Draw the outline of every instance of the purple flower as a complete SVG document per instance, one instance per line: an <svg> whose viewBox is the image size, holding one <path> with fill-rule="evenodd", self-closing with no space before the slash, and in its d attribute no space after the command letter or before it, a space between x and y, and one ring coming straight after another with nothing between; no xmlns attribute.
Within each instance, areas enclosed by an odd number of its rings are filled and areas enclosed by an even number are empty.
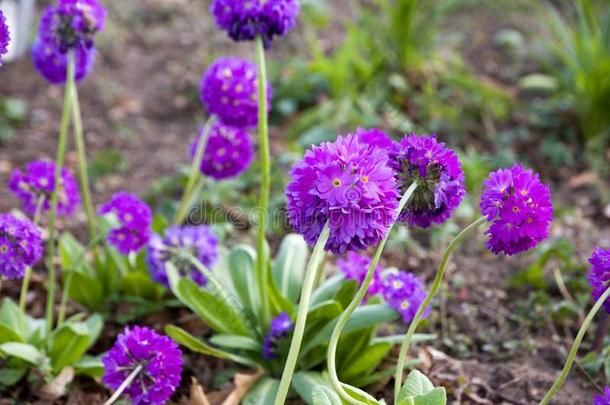
<svg viewBox="0 0 610 405"><path fill-rule="evenodd" d="M99 212L102 215L113 213L121 224L117 228L112 229L108 237L109 243L115 247L121 254L126 255L132 252L136 252L146 244L150 238L150 228L152 221L152 212L149 206L135 195L124 192L118 192L105 204L100 207Z"/></svg>
<svg viewBox="0 0 610 405"><path fill-rule="evenodd" d="M254 148L249 134L245 129L229 126L217 121L212 127L207 142L201 164L201 172L217 180L221 180L238 176L248 168L254 157ZM191 158L193 159L199 142L201 138L203 130L202 130L196 140L191 146Z"/></svg>
<svg viewBox="0 0 610 405"><path fill-rule="evenodd" d="M348 280L356 280L360 287L364 280L370 264L371 259L366 255L360 255L354 252L349 252L346 259L338 259L337 264L340 270ZM370 285L367 291L367 296L372 296L380 292L382 283L381 276L382 266L378 265L375 271Z"/></svg>
<svg viewBox="0 0 610 405"><path fill-rule="evenodd" d="M234 41L240 41L253 40L258 34L262 37L265 48L270 46L274 36L283 36L296 25L296 20L300 10L299 0L214 0L210 7L210 12L214 15L217 25L220 29L225 30Z"/></svg>
<svg viewBox="0 0 610 405"><path fill-rule="evenodd" d="M166 229L164 237L155 234L151 236L148 248L147 262L153 279L169 288L166 265L167 262L172 262L182 275L190 276L197 284L204 286L207 282L205 275L191 264L188 254L195 257L210 271L218 258L218 240L210 228L206 226L193 227L189 226L180 227L175 225Z"/></svg>
<svg viewBox="0 0 610 405"><path fill-rule="evenodd" d="M397 174L397 180L403 193L414 181L418 181L418 186L409 202L401 214L399 220L411 226L426 228L433 224L440 224L447 220L462 201L465 194L464 177L460 162L454 151L445 147L444 143L438 143L435 136L406 135L390 152L390 165Z"/></svg>
<svg viewBox="0 0 610 405"><path fill-rule="evenodd" d="M403 272L393 272L384 278L381 288L381 293L385 301L400 314L404 323L407 324L413 319L421 306L427 295L424 289L424 285L422 281L411 273ZM424 320L429 314L430 308L426 308L423 314Z"/></svg>
<svg viewBox="0 0 610 405"><path fill-rule="evenodd" d="M597 247L589 260L592 267L588 275L589 281L593 289L593 298L597 301L610 286L610 249L604 249ZM610 299L607 299L604 303L604 309L610 314Z"/></svg>
<svg viewBox="0 0 610 405"><path fill-rule="evenodd" d="M135 405L144 404L163 404L167 402L180 384L183 363L182 354L177 344L170 338L159 334L146 327L133 326L133 330L126 326L124 333L118 335L116 343L102 358L105 371L102 381L111 389L115 390L122 384L132 371L139 366L143 367L137 376L124 392L129 396Z"/></svg>
<svg viewBox="0 0 610 405"><path fill-rule="evenodd" d="M35 68L41 76L51 84L62 84L66 82L67 78L67 71L68 59L66 54L60 52L56 46L37 39L32 48L32 57ZM75 81L80 81L86 78L89 74L95 61L96 52L95 48L77 48L75 51Z"/></svg>
<svg viewBox="0 0 610 405"><path fill-rule="evenodd" d="M396 148L396 144L386 133L381 130L377 128L366 129L362 128L358 128L356 131L360 142L368 144L372 146L376 146L390 153Z"/></svg>
<svg viewBox="0 0 610 405"><path fill-rule="evenodd" d="M0 274L8 279L18 279L23 277L26 267L31 267L39 261L43 253L42 236L38 228L30 221L18 219L12 215L8 214L0 214Z"/></svg>
<svg viewBox="0 0 610 405"><path fill-rule="evenodd" d="M249 61L233 57L223 57L216 60L207 70L203 76L200 87L200 100L210 113L217 115L224 123L239 127L251 127L256 125L258 121L258 98L257 67ZM267 105L269 110L271 102L271 87L267 83Z"/></svg>
<svg viewBox="0 0 610 405"><path fill-rule="evenodd" d="M8 51L8 47L10 40L10 34L8 26L6 22L5 16L0 9L0 66L2 66L2 55L5 55Z"/></svg>
<svg viewBox="0 0 610 405"><path fill-rule="evenodd" d="M488 178L483 184L484 188L482 194L480 204L481 211L492 224L486 234L490 236L486 246L495 254L503 252L507 255L513 255L530 249L549 236L551 222L553 218L553 210L549 188L541 182L538 175L520 165L516 165L509 169L501 169L491 173Z"/></svg>
<svg viewBox="0 0 610 405"><path fill-rule="evenodd" d="M26 213L34 216L39 203L41 203L41 212L46 212L50 210L51 206L51 196L55 189L55 174L56 166L54 162L42 160L31 162L26 166L26 171L22 172L19 168L14 170L9 181L9 188L22 203ZM57 213L61 216L72 216L80 203L80 197L77 183L70 171L66 168L62 168L58 199Z"/></svg>
<svg viewBox="0 0 610 405"><path fill-rule="evenodd" d="M290 170L292 179L286 190L288 217L295 230L302 235L309 244L315 244L327 220L330 227L330 236L325 248L337 254L342 254L347 251L360 250L377 244L387 233L395 218L398 201L398 194L392 169L387 165L388 157L382 150L360 142L357 135L338 136L334 143L324 143L307 151L303 159Z"/></svg>
<svg viewBox="0 0 610 405"><path fill-rule="evenodd" d="M294 326L288 314L283 312L273 319L271 323L270 330L266 337L264 338L263 345L262 355L264 359L269 361L275 359L277 355L276 352L278 342L283 339L286 338Z"/></svg>
<svg viewBox="0 0 610 405"><path fill-rule="evenodd" d="M604 393L601 395L596 395L593 400L593 405L610 405L610 387L606 386L604 389Z"/></svg>

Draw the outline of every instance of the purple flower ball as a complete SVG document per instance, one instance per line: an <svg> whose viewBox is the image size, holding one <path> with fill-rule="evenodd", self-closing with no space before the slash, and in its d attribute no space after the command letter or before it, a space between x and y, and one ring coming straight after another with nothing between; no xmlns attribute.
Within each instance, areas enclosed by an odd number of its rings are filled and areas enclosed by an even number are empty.
<svg viewBox="0 0 610 405"><path fill-rule="evenodd" d="M289 315L283 312L273 319L271 323L270 330L266 337L264 338L263 345L262 355L265 360L270 361L277 357L277 345L279 341L287 337L294 325Z"/></svg>
<svg viewBox="0 0 610 405"><path fill-rule="evenodd" d="M177 344L169 337L161 335L146 327L133 326L133 330L126 326L124 333L118 335L116 343L102 358L105 371L102 381L111 389L115 390L122 384L132 371L141 365L142 370L124 392L129 396L135 405L144 404L160 405L167 402L180 384L183 363L182 354Z"/></svg>
<svg viewBox="0 0 610 405"><path fill-rule="evenodd" d="M210 113L217 115L224 123L238 127L251 127L256 125L258 121L258 96L257 67L249 61L233 57L223 57L216 60L207 70L203 76L200 87L200 100ZM267 108L270 109L272 88L267 83Z"/></svg>
<svg viewBox="0 0 610 405"><path fill-rule="evenodd" d="M588 275L589 281L593 289L593 298L597 301L610 286L610 249L604 249L597 247L589 260L592 267ZM607 299L603 305L605 310L610 314L610 299Z"/></svg>
<svg viewBox="0 0 610 405"><path fill-rule="evenodd" d="M404 323L407 324L413 319L421 306L427 295L424 289L424 285L422 281L411 273L403 272L393 272L384 278L381 288L381 293L386 303L396 310L401 316ZM424 320L429 314L431 308L426 308L422 316Z"/></svg>
<svg viewBox="0 0 610 405"><path fill-rule="evenodd" d="M66 54L60 52L56 46L45 42L39 39L34 42L32 49L32 57L35 68L41 76L51 84L62 84L66 82L67 78L67 73L68 59ZM75 81L80 81L86 78L89 74L94 64L95 60L96 52L95 48L77 48L75 52Z"/></svg>
<svg viewBox="0 0 610 405"><path fill-rule="evenodd" d="M599 395L596 395L593 400L593 405L610 405L610 387L606 386L604 389L604 393Z"/></svg>
<svg viewBox="0 0 610 405"><path fill-rule="evenodd" d="M35 215L39 203L41 202L41 213L50 211L51 205L51 196L55 189L55 173L56 167L55 163L51 161L42 160L28 163L24 173L19 169L15 169L12 174L8 184L9 188L22 203L25 212L30 215ZM62 168L58 199L57 214L61 216L72 216L81 201L77 183L71 172L66 168Z"/></svg>
<svg viewBox="0 0 610 405"><path fill-rule="evenodd" d="M121 224L117 228L112 229L108 237L108 242L116 248L121 254L126 255L139 250L149 241L151 232L150 228L152 221L152 212L149 206L135 195L124 192L118 192L105 204L100 207L99 212L102 215L113 213Z"/></svg>
<svg viewBox="0 0 610 405"><path fill-rule="evenodd" d="M372 146L378 147L386 151L390 154L396 147L395 143L390 136L381 130L377 128L366 129L362 128L358 128L356 131L360 142L368 144Z"/></svg>
<svg viewBox="0 0 610 405"><path fill-rule="evenodd" d="M366 255L361 255L350 251L345 259L339 259L337 262L339 269L344 275L347 280L356 280L360 286L363 283L370 264L371 259ZM382 283L381 275L382 267L378 263L371 282L367 291L367 296L372 296L380 292Z"/></svg>
<svg viewBox="0 0 610 405"><path fill-rule="evenodd" d="M434 224L440 224L449 219L453 212L461 203L465 195L464 176L459 159L453 150L446 148L444 143L438 142L435 136L419 136L414 134L405 136L391 151L390 166L395 170L399 186L403 193L415 180L419 184L412 197L399 217L400 221L409 225L426 228Z"/></svg>
<svg viewBox="0 0 610 405"><path fill-rule="evenodd" d="M0 274L8 279L18 279L23 277L26 267L32 267L39 261L43 253L43 245L41 232L32 222L18 219L12 215L8 214L0 214Z"/></svg>
<svg viewBox="0 0 610 405"><path fill-rule="evenodd" d="M214 15L217 25L220 29L225 30L234 41L242 41L253 40L258 34L262 37L264 45L268 48L272 43L274 36L283 36L296 25L296 21L300 10L299 0L214 0L210 7L210 12Z"/></svg>
<svg viewBox="0 0 610 405"><path fill-rule="evenodd" d="M194 266L185 254L193 255L210 271L218 259L218 239L209 227L205 226L194 227L190 226L179 227L174 225L166 229L164 237L154 234L150 238L148 249L147 261L153 279L169 288L166 263L171 261L183 276L188 276L199 285L204 286L207 282L205 275Z"/></svg>
<svg viewBox="0 0 610 405"><path fill-rule="evenodd" d="M553 218L553 210L549 188L540 181L538 174L520 165L516 165L509 169L501 169L491 173L488 178L483 184L484 188L481 196L480 207L481 211L492 224L486 234L490 236L486 246L495 254L503 252L507 255L512 255L520 253L535 247L538 243L549 236L551 222Z"/></svg>
<svg viewBox="0 0 610 405"><path fill-rule="evenodd" d="M219 121L216 121L211 129L204 152L203 158L201 164L201 172L206 175L218 180L235 177L247 170L253 160L255 151L250 136L246 130L241 128L226 125ZM202 135L203 128L196 140L191 146L191 159L194 159L197 147Z"/></svg>
<svg viewBox="0 0 610 405"><path fill-rule="evenodd" d="M6 55L8 51L8 47L10 40L10 34L8 26L6 22L6 18L0 9L0 66L2 66L2 55Z"/></svg>
<svg viewBox="0 0 610 405"><path fill-rule="evenodd" d="M324 143L307 151L303 159L290 170L292 179L286 190L288 218L295 230L302 235L309 244L315 244L327 220L330 227L330 236L325 248L337 254L365 249L376 244L384 238L395 220L398 201L398 193L393 171L388 165L388 156L382 150L359 141L357 135L338 136L334 143Z"/></svg>

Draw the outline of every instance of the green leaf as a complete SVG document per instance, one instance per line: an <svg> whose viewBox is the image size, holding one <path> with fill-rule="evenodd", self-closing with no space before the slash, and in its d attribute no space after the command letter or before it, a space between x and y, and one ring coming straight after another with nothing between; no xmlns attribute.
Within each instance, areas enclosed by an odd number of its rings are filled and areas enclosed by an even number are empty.
<svg viewBox="0 0 610 405"><path fill-rule="evenodd" d="M381 403L366 392L362 390L347 384L343 383L342 384L343 387L351 397L356 399L367 405L378 405Z"/></svg>
<svg viewBox="0 0 610 405"><path fill-rule="evenodd" d="M393 345L386 343L377 343L366 347L358 352L358 355L350 362L341 368L341 375L342 379L347 381L355 377L368 374L376 368L387 355Z"/></svg>
<svg viewBox="0 0 610 405"><path fill-rule="evenodd" d="M241 244L235 246L229 253L228 265L229 271L234 288L241 301L242 305L252 313L257 314L260 310L260 298L257 293L258 292L256 274L255 275L256 252L250 246Z"/></svg>
<svg viewBox="0 0 610 405"><path fill-rule="evenodd" d="M327 387L323 385L318 385L320 386L316 386L313 392L313 405L342 405L341 399L334 391Z"/></svg>
<svg viewBox="0 0 610 405"><path fill-rule="evenodd" d="M346 281L342 274L336 274L323 282L312 294L311 301L312 306L317 304L321 302L333 299L341 287Z"/></svg>
<svg viewBox="0 0 610 405"><path fill-rule="evenodd" d="M99 281L98 279L89 275L76 271L72 273L72 280L70 285L69 294L71 299L91 310L97 310L102 308L105 302L106 296L103 285Z"/></svg>
<svg viewBox="0 0 610 405"><path fill-rule="evenodd" d="M62 268L66 271L79 271L92 276L93 274L92 270L85 259L86 249L71 233L65 232L60 237L58 244L58 250ZM74 265L78 262L78 265L74 269Z"/></svg>
<svg viewBox="0 0 610 405"><path fill-rule="evenodd" d="M121 278L120 283L120 291L127 295L130 295L135 297L139 297L154 301L159 300L163 296L164 290L162 286L151 279L150 275L139 272L130 272Z"/></svg>
<svg viewBox="0 0 610 405"><path fill-rule="evenodd" d="M302 371L294 374L291 384L293 388L306 403L310 405L314 403L313 392L317 386L325 386L329 388L332 388L331 384L318 372L312 371Z"/></svg>
<svg viewBox="0 0 610 405"><path fill-rule="evenodd" d="M261 377L254 386L242 400L242 405L268 405L273 403L279 387L279 380L268 377Z"/></svg>
<svg viewBox="0 0 610 405"><path fill-rule="evenodd" d="M322 319L332 319L338 317L342 313L343 309L338 301L332 300L328 300L316 304L310 307L307 318L307 322L311 322Z"/></svg>
<svg viewBox="0 0 610 405"><path fill-rule="evenodd" d="M21 338L20 340L26 340L29 334L29 331L27 325L18 306L9 298L4 298L0 307L0 325L4 325L8 329L13 332Z"/></svg>
<svg viewBox="0 0 610 405"><path fill-rule="evenodd" d="M414 398L418 396L426 394L434 389L434 386L430 380L422 373L418 370L413 370L408 376L404 384L401 389L398 397L398 401L406 400L407 398L412 397Z"/></svg>
<svg viewBox="0 0 610 405"><path fill-rule="evenodd" d="M0 324L0 344L10 342L19 342L23 343L24 341L20 335L18 333L11 329L7 326L3 324Z"/></svg>
<svg viewBox="0 0 610 405"><path fill-rule="evenodd" d="M334 299L339 302L342 307L346 308L352 300L358 289L358 284L356 280L346 280L345 282L337 292L335 295Z"/></svg>
<svg viewBox="0 0 610 405"><path fill-rule="evenodd" d="M447 400L446 395L446 391L444 387L438 387L440 388L435 388L426 394L418 396L414 398L414 405L446 405Z"/></svg>
<svg viewBox="0 0 610 405"><path fill-rule="evenodd" d="M260 342L251 338L243 336L235 335L230 335L218 334L210 337L209 342L215 345L232 349L239 349L257 352L258 354L262 350L262 346Z"/></svg>
<svg viewBox="0 0 610 405"><path fill-rule="evenodd" d="M0 368L0 385L3 386L9 387L14 385L22 379L28 371L27 368Z"/></svg>
<svg viewBox="0 0 610 405"><path fill-rule="evenodd" d="M51 360L52 370L56 373L79 360L94 343L101 332L103 325L103 320L98 314L91 316L86 322L73 322L67 321L54 332L51 338L51 342L49 352L49 356Z"/></svg>
<svg viewBox="0 0 610 405"><path fill-rule="evenodd" d="M366 387L374 384L386 378L393 376L395 369L393 368L386 368L370 374L366 375L362 375L358 377L351 380L350 384L357 387ZM404 368L407 369L414 367L420 363L420 361L416 359L417 360L411 360L406 362Z"/></svg>
<svg viewBox="0 0 610 405"><path fill-rule="evenodd" d="M277 286L281 294L296 304L300 296L301 288L305 273L309 251L307 244L301 235L295 234L288 234L282 241L280 245L275 264L273 267L273 275Z"/></svg>
<svg viewBox="0 0 610 405"><path fill-rule="evenodd" d="M0 344L0 353L4 353L6 356L18 358L23 360L33 365L41 365L46 359L45 355L41 352L35 347L29 344L24 343L12 342Z"/></svg>
<svg viewBox="0 0 610 405"><path fill-rule="evenodd" d="M104 372L104 368L103 364L101 360L101 356L84 356L73 364L76 374L85 375L89 376L93 378L99 378L103 376Z"/></svg>

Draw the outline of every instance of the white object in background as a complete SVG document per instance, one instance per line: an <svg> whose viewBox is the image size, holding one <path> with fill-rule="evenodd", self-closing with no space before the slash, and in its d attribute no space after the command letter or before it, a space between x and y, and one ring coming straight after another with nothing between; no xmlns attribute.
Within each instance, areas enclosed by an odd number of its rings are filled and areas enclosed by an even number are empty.
<svg viewBox="0 0 610 405"><path fill-rule="evenodd" d="M4 61L10 61L16 59L24 54L29 49L31 26L34 15L35 0L0 0L0 8L5 16L8 24L11 38L8 49L8 53L3 58Z"/></svg>

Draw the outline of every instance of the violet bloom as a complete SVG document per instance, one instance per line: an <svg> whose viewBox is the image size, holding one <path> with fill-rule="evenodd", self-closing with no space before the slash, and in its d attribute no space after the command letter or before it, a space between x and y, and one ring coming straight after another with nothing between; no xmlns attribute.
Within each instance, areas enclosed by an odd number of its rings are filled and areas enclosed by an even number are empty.
<svg viewBox="0 0 610 405"><path fill-rule="evenodd" d="M203 76L200 87L200 98L209 113L217 115L221 120L227 124L239 127L251 127L256 125L258 121L258 94L257 71L256 65L246 60L233 57L223 57L216 60L206 71ZM267 83L267 108L270 109L272 88Z"/></svg>
<svg viewBox="0 0 610 405"><path fill-rule="evenodd" d="M358 128L356 131L360 142L368 144L372 146L376 146L386 151L390 154L396 149L396 145L392 138L385 133L381 130L377 128L366 129L362 128Z"/></svg>
<svg viewBox="0 0 610 405"><path fill-rule="evenodd" d="M531 170L525 168L521 165L516 165L509 169L501 169L491 173L488 178L483 184L484 188L482 194L480 204L481 211L492 224L486 234L490 236L486 246L495 254L503 252L507 255L513 255L533 248L541 241L549 236L551 222L553 218L553 210L549 188L541 182L539 176Z"/></svg>
<svg viewBox="0 0 610 405"><path fill-rule="evenodd" d="M118 192L105 204L100 207L99 212L102 215L113 213L118 220L120 225L116 228L112 229L108 237L108 242L116 248L121 254L126 255L139 250L150 240L150 228L152 221L152 212L149 206L135 195L124 192Z"/></svg>
<svg viewBox="0 0 610 405"><path fill-rule="evenodd" d="M207 282L205 275L192 264L189 256L195 256L208 270L212 270L213 265L218 261L218 240L210 228L206 226L195 227L189 226L180 227L175 225L166 229L164 237L154 234L150 238L148 249L147 261L153 279L167 287L169 287L166 265L167 262L172 262L182 276L187 276L203 287Z"/></svg>
<svg viewBox="0 0 610 405"><path fill-rule="evenodd" d="M39 261L43 253L42 237L39 229L30 221L18 219L12 215L8 214L0 214L0 275L8 279L18 279L23 277L26 267L32 267Z"/></svg>
<svg viewBox="0 0 610 405"><path fill-rule="evenodd" d="M588 275L589 281L593 289L593 298L597 301L610 286L610 249L604 249L597 247L589 260L592 267ZM607 299L603 305L605 310L610 314L610 299Z"/></svg>
<svg viewBox="0 0 610 405"><path fill-rule="evenodd" d="M418 186L409 202L401 214L399 220L411 226L426 228L434 224L440 224L446 221L463 200L465 193L464 176L459 159L453 150L446 148L444 143L438 142L435 136L419 136L414 134L405 136L401 141L395 144L395 148L391 153L390 166L395 170L400 189L404 193L414 181L418 181Z"/></svg>
<svg viewBox="0 0 610 405"><path fill-rule="evenodd" d="M422 281L411 273L403 272L395 272L387 275L383 281L381 288L381 293L386 303L396 310L401 316L404 323L407 324L414 318L426 297L426 293L424 289L424 285ZM431 308L426 308L422 316L424 320L429 314Z"/></svg>
<svg viewBox="0 0 610 405"><path fill-rule="evenodd" d="M67 73L68 59L67 55L61 52L56 46L37 39L32 48L32 57L35 68L40 75L51 84L62 84L66 82L67 78ZM83 47L75 49L75 81L77 82L86 78L91 71L96 58L96 52L95 48L88 49Z"/></svg>
<svg viewBox="0 0 610 405"><path fill-rule="evenodd" d="M292 329L294 325L288 314L283 312L281 313L271 321L270 331L264 339L263 344L262 355L264 359L269 361L275 359L277 356L277 347L279 341L286 338Z"/></svg>
<svg viewBox="0 0 610 405"><path fill-rule="evenodd" d="M22 203L24 211L31 216L35 215L39 203L41 213L48 212L51 207L51 197L56 188L55 185L55 172L56 166L54 162L43 160L28 163L24 173L19 169L15 169L12 174L8 184L9 188ZM66 168L62 168L58 196L57 214L61 216L72 216L81 202L77 183L71 172Z"/></svg>
<svg viewBox="0 0 610 405"><path fill-rule="evenodd" d="M248 169L254 157L254 148L249 134L245 129L229 126L217 121L212 126L206 145L200 168L202 173L217 180L221 180L238 176ZM196 140L191 146L191 158L193 159L199 142L203 133L201 131Z"/></svg>
<svg viewBox="0 0 610 405"><path fill-rule="evenodd" d="M214 15L217 25L220 29L225 30L234 41L242 41L253 40L256 36L260 35L266 48L271 45L274 36L283 36L295 26L300 9L299 0L214 0L210 7L210 12Z"/></svg>
<svg viewBox="0 0 610 405"><path fill-rule="evenodd" d="M1 10L0 11L0 66L2 66L2 55L6 55L8 51L8 47L10 40L10 34L8 26L6 22L6 19Z"/></svg>
<svg viewBox="0 0 610 405"><path fill-rule="evenodd" d="M593 405L610 405L610 387L606 386L604 389L604 393L599 395L596 395L593 400Z"/></svg>
<svg viewBox="0 0 610 405"><path fill-rule="evenodd" d="M167 336L160 335L146 327L133 326L133 330L126 326L124 333L118 335L116 343L102 358L105 371L102 381L112 390L116 390L139 365L143 368L124 392L132 399L134 405L145 404L161 405L167 402L180 384L183 363L182 354L177 344Z"/></svg>
<svg viewBox="0 0 610 405"><path fill-rule="evenodd" d="M371 259L366 255L360 255L354 252L348 252L346 259L339 259L337 262L339 269L344 275L347 280L356 280L360 286L363 283L369 268ZM367 296L372 296L380 292L382 283L381 274L382 268L379 263L373 275L372 280L367 291Z"/></svg>

